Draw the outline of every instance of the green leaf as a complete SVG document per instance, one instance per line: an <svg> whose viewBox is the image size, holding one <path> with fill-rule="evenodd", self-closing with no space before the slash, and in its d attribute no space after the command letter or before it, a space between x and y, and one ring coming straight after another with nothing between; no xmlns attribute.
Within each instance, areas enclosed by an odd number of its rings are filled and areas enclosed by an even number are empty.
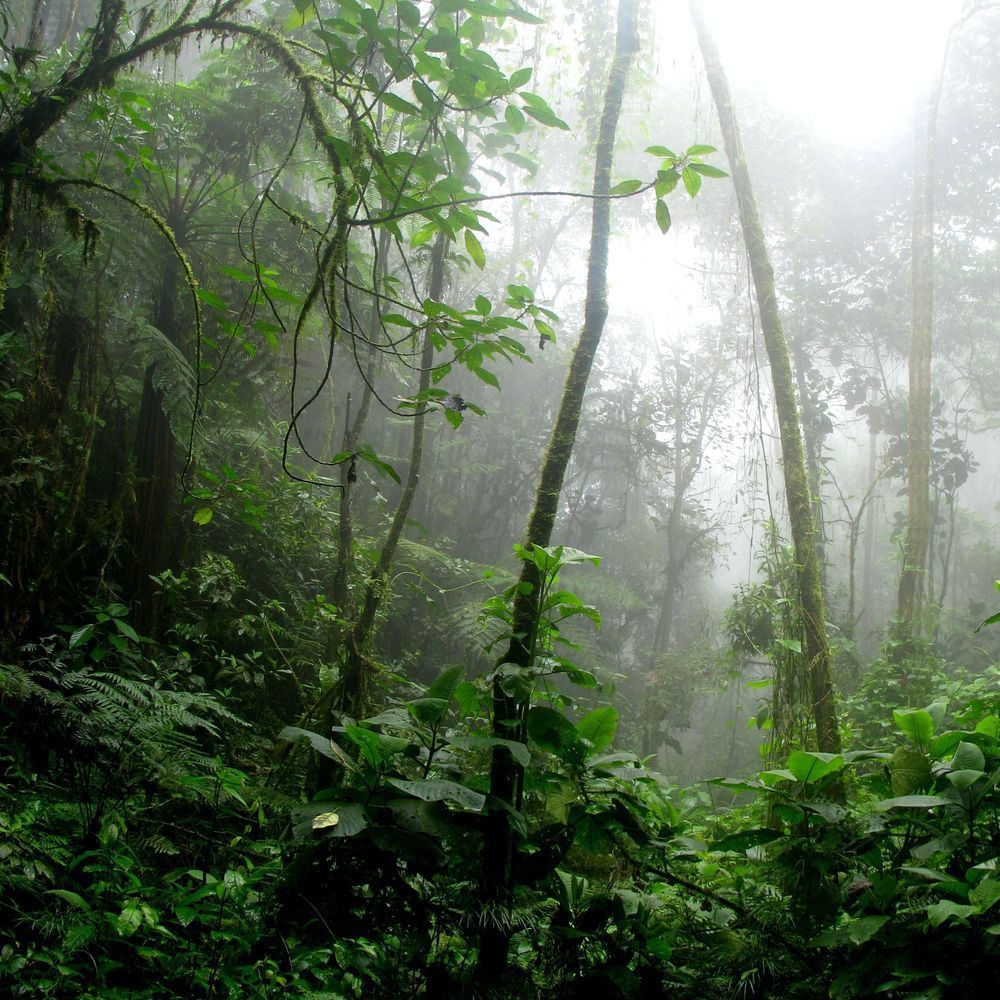
<svg viewBox="0 0 1000 1000"><path fill-rule="evenodd" d="M505 112L505 121L512 132L517 133L523 131L526 127L526 121L525 116L521 110L512 105L507 105Z"/></svg>
<svg viewBox="0 0 1000 1000"><path fill-rule="evenodd" d="M975 727L975 732L985 735L994 740L1000 738L1000 717L994 715L990 715L980 720Z"/></svg>
<svg viewBox="0 0 1000 1000"><path fill-rule="evenodd" d="M865 943L875 936L878 932L889 920L889 916L867 916L858 918L851 918L845 924L824 933L808 942L811 947L819 947L832 948L848 945L860 945Z"/></svg>
<svg viewBox="0 0 1000 1000"><path fill-rule="evenodd" d="M201 525L206 525L211 522L214 515L212 508L201 508L195 511L192 519L194 523Z"/></svg>
<svg viewBox="0 0 1000 1000"><path fill-rule="evenodd" d="M354 836L363 831L368 825L368 818L362 805L358 803L329 800L323 800L292 809L293 829L293 836L297 839L308 837L314 832L340 839ZM314 825L318 819L321 825ZM331 820L335 815L336 821Z"/></svg>
<svg viewBox="0 0 1000 1000"><path fill-rule="evenodd" d="M791 753L786 762L787 769L794 775L795 779L805 784L814 783L826 776L840 771L844 766L843 755L799 750Z"/></svg>
<svg viewBox="0 0 1000 1000"><path fill-rule="evenodd" d="M643 188L643 181L635 179L628 179L620 182L612 187L609 192L609 196L619 196L632 194Z"/></svg>
<svg viewBox="0 0 1000 1000"><path fill-rule="evenodd" d="M475 234L470 230L466 228L464 239L466 249L474 263L481 269L485 269L485 253L479 240Z"/></svg>
<svg viewBox="0 0 1000 1000"><path fill-rule="evenodd" d="M693 163L689 165L691 170L705 177L718 178L725 178L729 176L727 172L712 165L700 163Z"/></svg>
<svg viewBox="0 0 1000 1000"><path fill-rule="evenodd" d="M569 131L570 127L566 122L556 116L549 106L539 99L540 103L526 103L523 108L525 113L536 120L543 125ZM522 97L527 101L528 93L522 93Z"/></svg>
<svg viewBox="0 0 1000 1000"><path fill-rule="evenodd" d="M421 724L431 727L439 725L446 714L449 706L448 701L440 698L423 697L406 702L406 707L410 714Z"/></svg>
<svg viewBox="0 0 1000 1000"><path fill-rule="evenodd" d="M431 684L427 691L427 697L442 700L450 704L460 683L464 679L465 667L462 663L444 669Z"/></svg>
<svg viewBox="0 0 1000 1000"><path fill-rule="evenodd" d="M459 711L463 718L468 718L473 717L477 714L479 706L477 690L473 682L463 681L456 688L454 697L458 706Z"/></svg>
<svg viewBox="0 0 1000 1000"><path fill-rule="evenodd" d="M957 746L950 765L951 771L972 770L982 772L985 768L985 757L981 749L973 743L962 741Z"/></svg>
<svg viewBox="0 0 1000 1000"><path fill-rule="evenodd" d="M659 197L656 202L655 211L655 217L657 225L662 234L666 234L672 225L672 221L667 203Z"/></svg>
<svg viewBox="0 0 1000 1000"><path fill-rule="evenodd" d="M486 799L484 795L456 782L443 779L428 779L420 781L412 781L392 778L388 780L389 784L406 793L427 802L442 801L452 801L464 807L478 812L484 807Z"/></svg>
<svg viewBox="0 0 1000 1000"><path fill-rule="evenodd" d="M936 928L946 921L953 919L963 922L977 912L976 907L955 902L951 900L942 900L926 908L931 926Z"/></svg>
<svg viewBox="0 0 1000 1000"><path fill-rule="evenodd" d="M697 194L701 186L702 181L700 175L689 166L682 169L682 180L685 188L690 196L693 197Z"/></svg>
<svg viewBox="0 0 1000 1000"><path fill-rule="evenodd" d="M659 157L677 160L678 158L677 154L673 151L666 147L661 145L653 145L646 148L645 152Z"/></svg>
<svg viewBox="0 0 1000 1000"><path fill-rule="evenodd" d="M492 310L492 304L489 299L482 295L478 295L475 300L475 307L477 312L484 317L489 315Z"/></svg>
<svg viewBox="0 0 1000 1000"><path fill-rule="evenodd" d="M796 653L802 653L802 645L800 640L787 638L779 638L775 640L776 644Z"/></svg>
<svg viewBox="0 0 1000 1000"><path fill-rule="evenodd" d="M77 893L69 890L61 889L46 890L46 894L50 894L62 899L72 906L85 911L90 911L92 906L81 896Z"/></svg>
<svg viewBox="0 0 1000 1000"><path fill-rule="evenodd" d="M508 82L511 90L516 90L528 83L531 78L533 70L529 67L524 67L513 72L510 76Z"/></svg>
<svg viewBox="0 0 1000 1000"><path fill-rule="evenodd" d="M897 796L908 795L930 785L932 778L930 760L921 750L908 746L900 746L895 750L889 762L892 792Z"/></svg>
<svg viewBox="0 0 1000 1000"><path fill-rule="evenodd" d="M934 795L908 795L881 800L875 805L878 810L885 810L901 808L927 809L948 804L948 800Z"/></svg>
<svg viewBox="0 0 1000 1000"><path fill-rule="evenodd" d="M380 97L381 103L391 110L418 117L421 115L421 111L413 104L395 93L389 92L383 92Z"/></svg>
<svg viewBox="0 0 1000 1000"><path fill-rule="evenodd" d="M578 745L577 730L569 720L560 712L548 707L537 706L530 709L527 716L527 727L529 736L541 748L561 758L570 750Z"/></svg>
<svg viewBox="0 0 1000 1000"><path fill-rule="evenodd" d="M969 892L969 902L977 907L978 912L983 913L993 907L1000 899L1000 879L992 878L986 878Z"/></svg>
<svg viewBox="0 0 1000 1000"><path fill-rule="evenodd" d="M708 846L711 851L722 852L744 853L749 849L771 842L784 836L779 830L761 828L737 832L717 841L711 842Z"/></svg>
<svg viewBox="0 0 1000 1000"><path fill-rule="evenodd" d="M505 747L510 753L513 759L522 767L527 767L530 762L530 752L527 746L520 742L492 737L476 735L452 737L449 741L449 745L465 751L473 752L491 749L498 747Z"/></svg>
<svg viewBox="0 0 1000 1000"><path fill-rule="evenodd" d="M134 933L142 924L142 913L139 902L131 899L123 908L117 918L115 924L118 934L123 937L127 937Z"/></svg>
<svg viewBox="0 0 1000 1000"><path fill-rule="evenodd" d="M78 629L71 634L68 645L70 649L74 649L78 646L88 641L93 637L95 630L95 624L88 624Z"/></svg>
<svg viewBox="0 0 1000 1000"><path fill-rule="evenodd" d="M615 708L611 706L605 706L593 710L584 716L576 725L576 732L578 736L588 741L591 745L593 752L598 753L606 749L613 743L618 725L618 714Z"/></svg>
<svg viewBox="0 0 1000 1000"><path fill-rule="evenodd" d="M217 294L205 288L197 288L197 295L200 300L215 309L222 311L229 310L226 302Z"/></svg>
<svg viewBox="0 0 1000 1000"><path fill-rule="evenodd" d="M118 631L124 636L134 642L139 642L140 638L138 634L132 626L128 622L116 617L111 619Z"/></svg>
<svg viewBox="0 0 1000 1000"><path fill-rule="evenodd" d="M961 769L950 771L946 774L946 777L953 787L960 791L965 791L985 776L984 771L973 769Z"/></svg>
<svg viewBox="0 0 1000 1000"><path fill-rule="evenodd" d="M685 156L690 157L708 155L717 152L716 147L709 145L704 145L696 144L688 148L685 153Z"/></svg>
<svg viewBox="0 0 1000 1000"><path fill-rule="evenodd" d="M926 747L933 737L934 727L933 719L930 713L924 709L916 709L914 710L893 710L893 720L900 731L920 747Z"/></svg>

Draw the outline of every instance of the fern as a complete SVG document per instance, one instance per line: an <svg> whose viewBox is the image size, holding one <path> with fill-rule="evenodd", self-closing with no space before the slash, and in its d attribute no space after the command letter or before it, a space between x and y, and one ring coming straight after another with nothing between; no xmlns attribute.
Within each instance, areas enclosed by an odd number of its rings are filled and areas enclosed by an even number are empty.
<svg viewBox="0 0 1000 1000"><path fill-rule="evenodd" d="M185 445L193 417L197 383L196 373L181 350L156 327L138 315L118 312L112 315L111 334L143 371L151 370L152 384L161 395L163 410L175 439Z"/></svg>

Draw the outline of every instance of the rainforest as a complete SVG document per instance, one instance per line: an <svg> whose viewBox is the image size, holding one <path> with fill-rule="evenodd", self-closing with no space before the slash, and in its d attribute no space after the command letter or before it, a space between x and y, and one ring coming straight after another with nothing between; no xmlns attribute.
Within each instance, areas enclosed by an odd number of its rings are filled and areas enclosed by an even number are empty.
<svg viewBox="0 0 1000 1000"><path fill-rule="evenodd" d="M165 0L0 0L0 994L16 998L669 998L965 1000L994 993L1000 968L1000 2L986 0Z"/></svg>

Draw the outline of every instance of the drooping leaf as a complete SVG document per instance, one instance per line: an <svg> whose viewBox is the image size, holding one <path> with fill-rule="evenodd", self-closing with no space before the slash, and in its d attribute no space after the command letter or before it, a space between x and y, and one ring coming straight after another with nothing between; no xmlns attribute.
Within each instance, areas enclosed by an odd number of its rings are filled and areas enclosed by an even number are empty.
<svg viewBox="0 0 1000 1000"><path fill-rule="evenodd" d="M657 198L655 206L655 217L657 225L662 234L666 234L671 227L672 221L668 206L662 198Z"/></svg>
<svg viewBox="0 0 1000 1000"><path fill-rule="evenodd" d="M470 229L465 229L464 241L466 249L474 263L481 269L485 269L485 252L478 238Z"/></svg>
<svg viewBox="0 0 1000 1000"><path fill-rule="evenodd" d="M472 752L491 749L495 747L503 747L507 749L515 761L522 767L527 767L530 762L530 751L525 744L515 741L492 737L476 735L451 737L448 745Z"/></svg>
<svg viewBox="0 0 1000 1000"><path fill-rule="evenodd" d="M784 836L780 830L761 828L737 832L709 844L709 850L722 853L728 852L743 853L749 849L769 843Z"/></svg>
<svg viewBox="0 0 1000 1000"><path fill-rule="evenodd" d="M794 775L796 780L806 784L813 783L830 774L840 771L844 766L844 759L842 755L798 750L791 753L786 762L786 768Z"/></svg>
<svg viewBox="0 0 1000 1000"><path fill-rule="evenodd" d="M428 779L420 781L413 781L391 778L388 783L406 793L427 802L452 801L470 810L481 811L485 803L485 795L456 782L443 779Z"/></svg>

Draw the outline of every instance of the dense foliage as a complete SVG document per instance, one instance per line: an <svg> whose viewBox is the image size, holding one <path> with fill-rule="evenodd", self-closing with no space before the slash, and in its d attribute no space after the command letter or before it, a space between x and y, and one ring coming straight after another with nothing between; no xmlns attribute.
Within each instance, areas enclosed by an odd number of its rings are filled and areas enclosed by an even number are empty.
<svg viewBox="0 0 1000 1000"><path fill-rule="evenodd" d="M745 304L744 265L711 128L654 91L651 7L638 3L638 41L609 195L591 192L602 87L616 52L614 3L564 5L503 0L210 0L142 5L116 0L0 0L0 992L21 997L870 997L962 998L989 994L1000 959L1000 631L988 587L1000 555L993 528L960 502L979 465L972 448L996 423L993 314L1000 216L971 175L953 169L940 202L949 233L938 323L952 336L935 381L928 493L932 510L924 613L905 634L890 626L899 567L885 559L905 535L908 437L898 317L906 294L907 199L878 180L842 194L864 172L809 139L783 174L788 123L752 120L748 149L780 149L761 166L760 201L774 210L774 271L793 273L783 297L835 656L839 753L818 752L798 568L766 460L767 395ZM704 269L705 315L669 343L611 305L610 347L597 354L547 544L519 543L583 305L574 264L589 254L584 208L607 202L622 241L648 228ZM997 165L998 54L957 33L950 79L975 107L943 104L941 126L984 173ZM507 894L489 893L490 821L503 814ZM750 571L731 587L724 557L744 519ZM501 939L503 977L483 978L482 943ZM968 29L995 41L1000 19L972 5ZM511 766L510 798L495 795L498 761ZM829 220L838 204L857 214L857 232ZM838 455L869 449L868 470Z"/></svg>

